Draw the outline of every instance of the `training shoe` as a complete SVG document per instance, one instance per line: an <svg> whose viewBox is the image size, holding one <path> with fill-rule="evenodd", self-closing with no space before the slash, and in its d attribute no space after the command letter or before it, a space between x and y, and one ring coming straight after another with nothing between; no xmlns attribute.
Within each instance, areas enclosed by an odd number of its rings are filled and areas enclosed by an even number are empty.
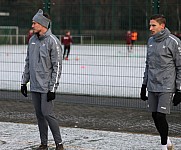
<svg viewBox="0 0 181 150"><path fill-rule="evenodd" d="M41 144L36 150L48 150L48 146L46 145Z"/></svg>
<svg viewBox="0 0 181 150"><path fill-rule="evenodd" d="M65 60L68 60L68 57L66 57Z"/></svg>
<svg viewBox="0 0 181 150"><path fill-rule="evenodd" d="M64 144L56 144L56 149L54 150L64 150L63 145Z"/></svg>
<svg viewBox="0 0 181 150"><path fill-rule="evenodd" d="M174 150L174 148L173 143L171 146L167 146L167 149L170 150Z"/></svg>

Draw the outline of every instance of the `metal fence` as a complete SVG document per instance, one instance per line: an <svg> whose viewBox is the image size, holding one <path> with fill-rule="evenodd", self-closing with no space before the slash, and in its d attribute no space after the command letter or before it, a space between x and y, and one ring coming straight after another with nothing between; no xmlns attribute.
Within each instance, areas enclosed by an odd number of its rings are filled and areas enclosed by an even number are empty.
<svg viewBox="0 0 181 150"><path fill-rule="evenodd" d="M87 103L101 105L120 106L145 108L146 104L141 102L139 99L140 88L142 83L142 78L145 64L146 44L149 35L148 26L148 21L150 16L153 12L153 1L148 1L142 0L138 2L133 0L123 1L118 0L82 1L72 1L56 0L50 3L50 13L52 22L51 27L52 31L60 39L66 30L70 30L73 37L74 42L71 47L70 58L68 61L64 60L62 74L60 81L60 86L57 91L60 95L84 95L86 98L73 101L71 97L68 102L81 103ZM36 13L39 8L44 8L45 6L41 0L40 2L34 1L17 1L16 3L2 0L0 9L1 13L0 30L0 67L0 79L1 99L23 99L19 91L20 87L21 76L24 66L24 60L26 56L27 42L27 33L31 26L31 22L32 16ZM180 22L181 2L177 0L160 0L159 8L161 13L166 15L168 28L174 33L180 33ZM138 32L138 38L131 51L126 44L126 32L129 30ZM7 28L9 27L17 27L15 28ZM9 9L13 7L15 9Z"/></svg>

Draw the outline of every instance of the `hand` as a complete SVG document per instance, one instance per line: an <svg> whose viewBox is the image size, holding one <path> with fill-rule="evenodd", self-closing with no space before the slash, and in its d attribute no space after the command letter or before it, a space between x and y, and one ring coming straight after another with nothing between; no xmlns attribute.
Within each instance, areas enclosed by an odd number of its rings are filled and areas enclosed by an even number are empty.
<svg viewBox="0 0 181 150"><path fill-rule="evenodd" d="M173 98L173 102L174 106L177 106L181 101L181 91L177 90L175 93L174 97Z"/></svg>
<svg viewBox="0 0 181 150"><path fill-rule="evenodd" d="M27 88L26 84L21 84L21 92L26 98L27 96Z"/></svg>
<svg viewBox="0 0 181 150"><path fill-rule="evenodd" d="M47 100L48 102L54 100L55 98L55 92L52 92L48 91L47 96Z"/></svg>
<svg viewBox="0 0 181 150"><path fill-rule="evenodd" d="M140 95L142 100L144 101L148 100L148 97L146 95L146 85L143 84L141 88L141 92Z"/></svg>

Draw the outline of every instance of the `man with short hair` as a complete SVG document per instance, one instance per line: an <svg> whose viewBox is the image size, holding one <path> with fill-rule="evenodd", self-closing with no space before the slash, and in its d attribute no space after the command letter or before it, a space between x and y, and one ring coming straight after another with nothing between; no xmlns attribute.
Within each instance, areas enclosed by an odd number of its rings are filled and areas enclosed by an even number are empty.
<svg viewBox="0 0 181 150"><path fill-rule="evenodd" d="M145 101L148 99L148 107L150 112L151 110L153 120L161 138L161 150L173 150L173 145L170 140L168 136L168 124L166 118L166 114L170 114L170 104L172 100L175 106L181 102L181 41L175 36L171 34L169 30L165 27L166 23L166 20L164 16L160 14L155 14L150 19L150 26L151 36L148 41L147 48L146 64L141 91L141 99ZM148 91L148 98L146 95L146 87Z"/></svg>
<svg viewBox="0 0 181 150"><path fill-rule="evenodd" d="M54 34L52 34L49 28L50 20L48 15L43 13L44 12L40 9L35 15L32 20L32 28L34 33L32 37L30 38L27 51L27 56L25 60L25 66L24 71L22 76L21 91L24 96L27 97L27 88L26 84L30 81L30 88L32 95L32 99L36 113L40 135L41 143L37 150L48 150L48 126L49 126L53 136L56 146L56 150L63 150L62 138L61 138L59 126L54 114L53 109L53 101L51 101L55 99L55 92L58 86L62 68L62 51L61 44Z"/></svg>

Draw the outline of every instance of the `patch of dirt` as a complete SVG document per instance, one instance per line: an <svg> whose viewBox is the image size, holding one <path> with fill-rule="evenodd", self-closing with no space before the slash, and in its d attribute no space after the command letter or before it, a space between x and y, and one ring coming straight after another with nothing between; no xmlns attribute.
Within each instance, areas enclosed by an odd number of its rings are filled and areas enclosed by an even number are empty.
<svg viewBox="0 0 181 150"><path fill-rule="evenodd" d="M116 107L96 106L91 105L77 104L63 103L58 101L54 101L55 107L55 114L59 122L59 125L65 127L83 128L88 129L103 130L121 132L141 133L148 134L154 134L158 135L151 117L151 113L144 109L136 109L120 107ZM0 100L0 121L11 122L23 123L32 124L37 124L34 109L31 100ZM171 112L171 114L167 116L167 119L170 127L169 130L169 136L180 136L181 124L180 126L181 118L180 112Z"/></svg>

